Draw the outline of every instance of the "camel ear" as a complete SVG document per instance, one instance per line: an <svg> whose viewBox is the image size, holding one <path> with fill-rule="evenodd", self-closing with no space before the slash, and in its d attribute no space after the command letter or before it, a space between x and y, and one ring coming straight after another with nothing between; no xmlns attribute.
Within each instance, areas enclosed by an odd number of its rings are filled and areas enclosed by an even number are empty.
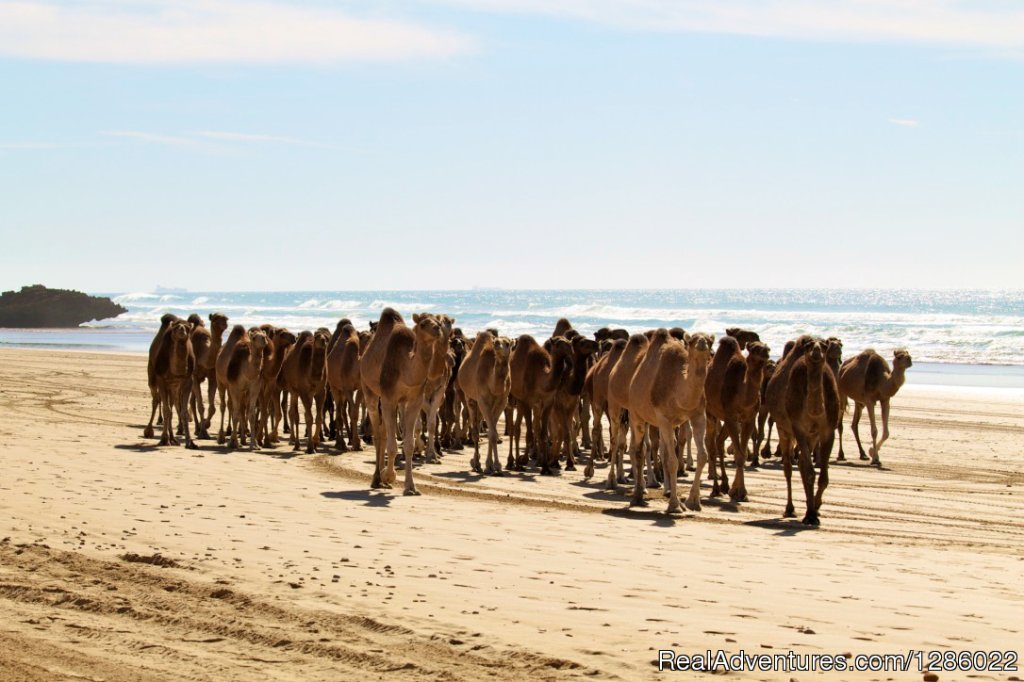
<svg viewBox="0 0 1024 682"><path fill-rule="evenodd" d="M412 317L413 317L413 321L418 324L424 316L418 313L414 313Z"/></svg>

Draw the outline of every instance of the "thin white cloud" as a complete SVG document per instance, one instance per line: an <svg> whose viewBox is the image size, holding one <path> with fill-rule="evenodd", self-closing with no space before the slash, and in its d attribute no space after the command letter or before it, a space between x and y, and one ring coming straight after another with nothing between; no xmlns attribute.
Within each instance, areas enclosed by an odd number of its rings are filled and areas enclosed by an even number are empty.
<svg viewBox="0 0 1024 682"><path fill-rule="evenodd" d="M909 127L916 127L919 125L919 121L915 119L897 118L890 118L889 121L891 123L898 126Z"/></svg>
<svg viewBox="0 0 1024 682"><path fill-rule="evenodd" d="M685 31L793 38L817 41L865 42L905 42L995 48L1010 54L1024 47L1024 3L1015 1L973 2L966 0L423 0L477 10L542 14L578 19L629 29L666 32Z"/></svg>
<svg viewBox="0 0 1024 682"><path fill-rule="evenodd" d="M185 137L162 134L142 131L122 130L116 130L112 131L104 131L100 134L111 137L127 138L149 143L172 145L186 145L195 144L195 140Z"/></svg>
<svg viewBox="0 0 1024 682"><path fill-rule="evenodd" d="M458 34L399 21L356 18L322 6L303 6L278 0L83 0L71 3L59 3L54 0L0 0L0 56L49 60L117 63L179 63L202 62L266 63L290 62L327 63L354 60L394 60L423 57L446 57L470 49L471 41Z"/></svg>

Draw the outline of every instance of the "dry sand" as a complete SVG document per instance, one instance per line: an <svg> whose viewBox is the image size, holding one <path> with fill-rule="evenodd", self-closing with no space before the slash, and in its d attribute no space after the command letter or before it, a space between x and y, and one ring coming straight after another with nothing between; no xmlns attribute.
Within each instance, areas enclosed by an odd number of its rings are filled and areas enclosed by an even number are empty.
<svg viewBox="0 0 1024 682"><path fill-rule="evenodd" d="M892 438L883 450L884 470L871 469L858 460L833 467L818 530L779 518L786 498L782 473L775 461L748 475L749 504L706 501L702 512L669 519L657 490L647 510L628 510L626 491L603 492L603 467L589 483L576 471L545 479L530 473L490 479L467 473L470 450L447 454L443 464L416 469L422 498L369 490L370 452L309 456L286 449L232 453L203 440L199 451L157 447L141 433L149 413L144 356L3 350L0 358L0 679L351 679L361 677L452 679L654 678L657 649L824 653L889 653L911 649L988 650L1021 648L1024 559L1024 402L1018 394L905 388L893 405ZM741 679L921 679L921 673L824 674L730 673ZM162 556L164 567L122 558ZM973 673L973 679L1009 679L1007 674ZM964 673L939 673L942 680L967 678Z"/></svg>

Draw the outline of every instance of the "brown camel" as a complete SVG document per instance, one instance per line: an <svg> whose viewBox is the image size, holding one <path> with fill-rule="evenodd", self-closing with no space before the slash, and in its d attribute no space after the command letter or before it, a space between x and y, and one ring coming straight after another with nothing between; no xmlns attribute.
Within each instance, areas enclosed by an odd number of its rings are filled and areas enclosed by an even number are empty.
<svg viewBox="0 0 1024 682"><path fill-rule="evenodd" d="M195 358L192 350L190 336L191 329L187 321L179 320L170 321L162 336L153 363L153 374L156 393L161 406L163 417L163 425L160 445L177 445L173 427L173 411L176 407L187 448L193 449L197 447L192 440L189 427L188 405L195 366Z"/></svg>
<svg viewBox="0 0 1024 682"><path fill-rule="evenodd" d="M281 404L281 395L282 389L278 381L281 368L286 357L297 340L296 336L285 328L275 328L268 337L268 347L269 353L263 364L261 374L261 391L259 409L259 436L264 447L269 447L279 442L279 427L283 419L283 410Z"/></svg>
<svg viewBox="0 0 1024 682"><path fill-rule="evenodd" d="M904 349L897 349L894 353L893 366L891 370L885 359L873 350L868 349L844 362L839 371L839 388L844 409L848 398L854 400L854 410L851 425L862 459L867 459L859 437L859 421L863 408L867 408L871 429L872 445L870 449L871 463L876 466L881 466L879 456L880 448L889 436L890 400L905 382L905 371L913 365L910 353ZM874 409L876 403L881 403L882 437L878 440ZM838 459L843 461L842 438L842 426L840 422L840 447Z"/></svg>
<svg viewBox="0 0 1024 682"><path fill-rule="evenodd" d="M637 432L632 429L632 414L629 410L630 386L635 372L647 353L649 342L648 336L644 334L633 334L630 338L615 363L609 368L607 398L607 412L609 424L609 470L606 489L614 490L619 482L625 483L623 460L626 444L627 418L633 440L629 449L634 459L633 477L643 476L643 472L635 468L635 453L643 444L637 441ZM642 441L643 435L642 430L638 436Z"/></svg>
<svg viewBox="0 0 1024 682"><path fill-rule="evenodd" d="M755 467L759 465L758 454L766 458L771 457L771 433L774 422L769 419L769 413L765 395L768 383L774 373L776 365L775 360L769 360L765 365L763 372L760 402L757 419L757 426L754 436L753 452L751 465ZM764 442L764 450L760 450L762 442ZM764 431L767 421L767 433Z"/></svg>
<svg viewBox="0 0 1024 682"><path fill-rule="evenodd" d="M823 340L805 335L796 340L790 351L778 364L766 392L769 408L776 424L787 485L787 503L784 516L793 517L795 512L792 500L792 465L794 453L798 456L801 477L806 497L806 511L803 524L818 525L823 493L828 484L828 463L840 414L838 389L835 378L826 365L827 344ZM813 454L821 448L821 467L815 495Z"/></svg>
<svg viewBox="0 0 1024 682"><path fill-rule="evenodd" d="M682 512L677 492L678 462L677 428L689 421L698 449L697 467L686 504L688 509L700 510L700 480L707 458L705 447L706 405L704 390L714 337L700 333L691 334L685 343L673 338L667 329L658 329L654 333L644 356L633 375L628 392L634 459L634 493L630 505L647 505L644 498L643 449L636 446L646 425L655 426L658 431L665 492L669 499L667 513Z"/></svg>
<svg viewBox="0 0 1024 682"><path fill-rule="evenodd" d="M744 479L747 445L754 430L760 404L762 381L765 366L769 358L769 347L758 341L746 341L747 356L742 355L740 339L729 334L721 338L706 377L705 388L708 415L715 421L716 437L711 444L710 467L713 483L712 496L716 496L729 486L724 463L724 443L726 435L731 438L735 452L736 470L733 484L729 491L729 498L735 502L748 500ZM716 460L721 468L722 489L719 488L716 472Z"/></svg>
<svg viewBox="0 0 1024 682"><path fill-rule="evenodd" d="M486 466L481 470L479 446L479 428L473 428L474 454L471 464L474 471L501 476L503 472L498 451L498 438L497 423L507 403L511 386L510 371L511 339L503 337L496 337L487 331L482 331L477 336L472 348L463 359L457 382L471 405L471 424L479 424L482 417L488 427L488 448Z"/></svg>
<svg viewBox="0 0 1024 682"><path fill-rule="evenodd" d="M196 366L192 389L195 408L196 431L197 437L209 438L208 430L216 410L215 399L217 387L216 362L222 343L223 334L228 324L228 317L220 313L210 313L209 318L211 325L210 330L206 329L201 318L196 319L192 332L192 343L196 361ZM201 383L207 381L208 391L208 411L204 416L204 409Z"/></svg>
<svg viewBox="0 0 1024 682"><path fill-rule="evenodd" d="M584 477L588 479L594 475L594 467L595 459L605 457L603 430L603 417L608 414L608 389L610 373L627 345L627 340L617 339L610 346L609 350L598 358L596 362L588 372L585 384L585 391L589 393L593 424L593 431L591 439L593 444L592 456L584 471ZM625 483L624 476L620 482Z"/></svg>
<svg viewBox="0 0 1024 682"><path fill-rule="evenodd" d="M452 371L452 376L447 385L443 404L440 412L441 422L441 439L442 447L449 449L463 449L463 432L461 422L463 410L464 394L458 383L458 378L461 371L461 366L468 351L466 340L462 335L461 330L455 330L450 341L450 351L453 360Z"/></svg>
<svg viewBox="0 0 1024 682"><path fill-rule="evenodd" d="M563 377L552 398L551 416L549 422L549 427L552 443L553 460L549 466L557 467L561 451L566 455L566 470L571 471L575 470L574 451L576 447L574 422L578 419L586 375L590 362L598 347L597 342L579 335L571 337L572 357L570 370Z"/></svg>
<svg viewBox="0 0 1024 682"><path fill-rule="evenodd" d="M306 453L313 454L322 440L324 415L324 402L326 395L326 349L331 337L325 330L313 332L304 331L299 334L295 344L284 360L279 373L279 382L289 394L289 413L291 428L290 441L295 451L301 450L299 431L299 401L303 406L305 418Z"/></svg>
<svg viewBox="0 0 1024 682"><path fill-rule="evenodd" d="M572 347L570 342L562 336L554 337L548 341L550 351L541 346L532 336L522 335L516 341L510 359L510 373L511 377L510 396L515 399L517 407L516 424L510 439L508 468L523 469L523 460L519 457L520 421L525 418L527 430L527 455L532 454L540 466L542 475L551 475L547 423L554 394L571 368ZM513 444L517 455L513 458Z"/></svg>
<svg viewBox="0 0 1024 682"><path fill-rule="evenodd" d="M563 317L556 321L555 327L551 338L558 337L565 337L568 331L575 331L571 323L568 319Z"/></svg>
<svg viewBox="0 0 1024 682"><path fill-rule="evenodd" d="M337 409L336 448L342 451L349 449L357 451L361 449L358 433L359 403L357 396L361 386L359 366L360 338L358 331L347 321L343 320L338 323L334 338L334 344L327 356L327 380ZM343 435L343 429L347 425L349 440L347 449Z"/></svg>
<svg viewBox="0 0 1024 682"><path fill-rule="evenodd" d="M153 424L160 406L160 401L156 385L155 362L161 347L162 340L167 330L172 323L179 320L178 316L168 313L161 316L161 324L150 345L147 369L147 381L151 394L151 416L149 422L144 430L144 437L149 438L154 437L154 431Z"/></svg>
<svg viewBox="0 0 1024 682"><path fill-rule="evenodd" d="M424 398L420 423L426 440L425 463L437 463L440 458L437 434L439 412L445 397L446 390L453 373L454 357L450 342L454 321L449 315L434 315L441 328L441 337L438 342L440 351L434 354L431 365L428 369L428 378L424 385ZM420 443L419 435L415 443Z"/></svg>
<svg viewBox="0 0 1024 682"><path fill-rule="evenodd" d="M226 441L226 436L224 422L229 410L226 403L227 395L227 372L234 347L247 333L244 326L235 324L217 356L215 367L217 382L217 392L219 397L221 417L217 443L223 445Z"/></svg>
<svg viewBox="0 0 1024 682"><path fill-rule="evenodd" d="M418 495L412 473L415 428L424 402L424 388L428 381L437 381L445 365L439 367L433 362L435 353L447 353L448 341L438 320L430 314L413 314L414 329L407 327L399 312L387 307L382 312L374 333L360 359L360 372L364 395L371 421L376 457L372 488L389 487L396 479L394 465L398 451L397 437L399 410L403 415L402 431L406 436L403 440L405 478L404 495ZM438 372L431 376L432 369Z"/></svg>
<svg viewBox="0 0 1024 682"><path fill-rule="evenodd" d="M263 368L270 354L269 341L263 329L256 328L251 330L234 344L228 364L226 375L227 383L226 389L229 396L232 429L229 447L234 448L239 447L239 438L244 446L247 432L250 450L256 450L259 440L258 411L262 389L262 380Z"/></svg>
<svg viewBox="0 0 1024 682"><path fill-rule="evenodd" d="M759 335L755 332L736 327L732 328L726 329L726 335L735 338L741 351L746 350L748 344L761 341Z"/></svg>

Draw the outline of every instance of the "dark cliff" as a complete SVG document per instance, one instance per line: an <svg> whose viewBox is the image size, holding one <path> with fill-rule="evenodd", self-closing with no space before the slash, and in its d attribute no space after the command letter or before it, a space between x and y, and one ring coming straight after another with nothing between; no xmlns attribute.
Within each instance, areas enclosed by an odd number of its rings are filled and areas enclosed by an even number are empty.
<svg viewBox="0 0 1024 682"><path fill-rule="evenodd" d="M114 317L128 310L105 297L94 297L78 291L47 288L39 284L23 287L20 292L8 291L0 295L0 327L17 328L35 328L76 327L84 322Z"/></svg>

